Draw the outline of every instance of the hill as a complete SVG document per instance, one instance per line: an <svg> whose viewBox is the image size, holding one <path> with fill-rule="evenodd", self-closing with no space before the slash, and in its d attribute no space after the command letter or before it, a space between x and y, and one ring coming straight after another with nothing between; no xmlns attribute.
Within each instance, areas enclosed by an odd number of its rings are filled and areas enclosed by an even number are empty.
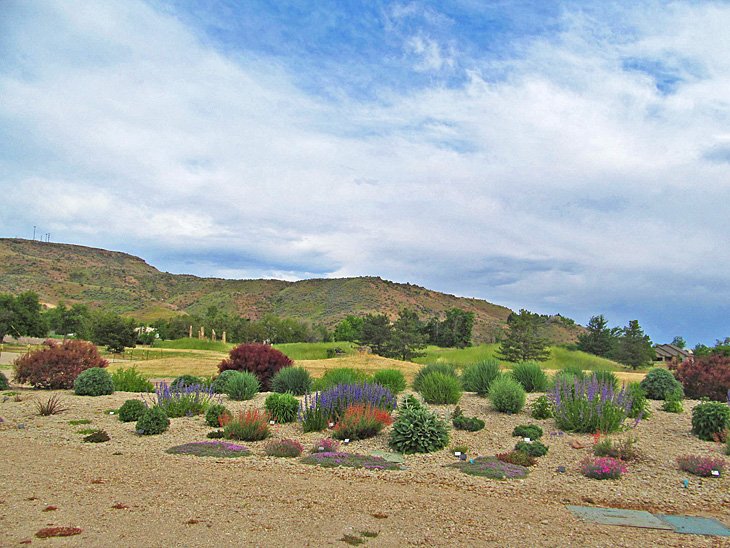
<svg viewBox="0 0 730 548"><path fill-rule="evenodd" d="M434 291L411 284L394 283L377 277L362 277L335 279L314 279L291 282L276 280L231 280L161 272L140 258L124 253L68 244L48 243L19 239L0 239L0 293L17 293L29 290L36 292L44 303L53 306L62 301L70 304L79 302L107 309L145 321L185 314L204 314L211 305L222 311L257 320L266 313L324 324L331 328L348 314L384 313L393 318L405 307L416 310L422 318L442 315L450 308L456 307L475 313L474 338L476 342L492 342L506 324L510 309L479 299L459 297ZM555 321L548 322L550 339L556 342L568 342L574 340L580 328L564 324L557 316Z"/></svg>

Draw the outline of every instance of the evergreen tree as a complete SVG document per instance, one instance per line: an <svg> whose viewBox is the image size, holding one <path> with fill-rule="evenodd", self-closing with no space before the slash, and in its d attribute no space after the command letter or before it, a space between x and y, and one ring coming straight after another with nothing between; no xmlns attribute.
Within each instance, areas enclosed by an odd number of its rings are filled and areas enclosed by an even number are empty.
<svg viewBox="0 0 730 548"><path fill-rule="evenodd" d="M427 338L423 325L415 311L404 309L400 313L398 319L394 322L390 336L386 346L384 355L388 357L398 358L404 361L410 361L414 358L424 354L418 351L422 349L426 346Z"/></svg>
<svg viewBox="0 0 730 548"><path fill-rule="evenodd" d="M135 322L131 319L122 317L112 312L96 312L92 318L91 339L94 344L107 346L108 349L113 352L123 352L125 347L136 347L136 341Z"/></svg>
<svg viewBox="0 0 730 548"><path fill-rule="evenodd" d="M587 327L587 332L583 333L578 336L578 342L577 346L579 350L599 356L606 356L611 352L615 339L612 334L611 329L607 327L607 321L603 315L599 315L591 317Z"/></svg>
<svg viewBox="0 0 730 548"><path fill-rule="evenodd" d="M364 317L358 344L365 346L369 346L373 353L383 356L391 337L392 327L390 321L386 315L382 314L377 315L369 314Z"/></svg>
<svg viewBox="0 0 730 548"><path fill-rule="evenodd" d="M548 360L550 353L548 340L540 335L540 316L523 309L517 314L511 313L508 319L509 328L505 339L501 341L498 355L500 359L512 362L533 361L543 361Z"/></svg>
<svg viewBox="0 0 730 548"><path fill-rule="evenodd" d="M648 365L652 363L655 357L655 352L651 341L648 335L645 335L637 320L631 320L628 325L621 330L621 335L618 339L614 357L617 361L634 369Z"/></svg>
<svg viewBox="0 0 730 548"><path fill-rule="evenodd" d="M22 293L15 297L11 295L0 295L0 335L10 334L15 337L21 336L38 337L45 337L48 332L48 325L45 317L42 313L42 307L36 293L29 291Z"/></svg>

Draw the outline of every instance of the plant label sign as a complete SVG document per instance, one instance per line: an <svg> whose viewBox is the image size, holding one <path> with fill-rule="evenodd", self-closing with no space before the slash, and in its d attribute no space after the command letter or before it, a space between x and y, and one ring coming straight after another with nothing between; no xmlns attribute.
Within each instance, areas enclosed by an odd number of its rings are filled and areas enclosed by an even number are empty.
<svg viewBox="0 0 730 548"><path fill-rule="evenodd" d="M462 453L459 451L455 451L454 454L456 457L460 457Z"/></svg>
<svg viewBox="0 0 730 548"><path fill-rule="evenodd" d="M345 438L347 439L344 439L344 444L346 445L350 443L350 439L349 438Z"/></svg>
<svg viewBox="0 0 730 548"><path fill-rule="evenodd" d="M720 472L717 470L712 470L711 472L712 476L720 476Z"/></svg>
<svg viewBox="0 0 730 548"><path fill-rule="evenodd" d="M274 420L270 420L269 423L271 425L275 425L275 421Z"/></svg>
<svg viewBox="0 0 730 548"><path fill-rule="evenodd" d="M523 438L524 440L524 442L531 443L531 438L527 437Z"/></svg>

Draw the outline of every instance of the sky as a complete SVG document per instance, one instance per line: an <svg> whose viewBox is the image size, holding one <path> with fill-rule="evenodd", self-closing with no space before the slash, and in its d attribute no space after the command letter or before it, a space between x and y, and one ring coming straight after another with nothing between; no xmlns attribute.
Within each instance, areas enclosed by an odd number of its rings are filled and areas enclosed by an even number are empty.
<svg viewBox="0 0 730 548"><path fill-rule="evenodd" d="M108 1L0 0L0 236L29 238L50 233L50 240L134 253L162 271L220 277L296 279L369 275L546 314L559 313L585 324L592 315L603 313L614 327L636 318L654 342L670 342L675 335L710 345L730 332L730 2L487 0L417 1Z"/></svg>

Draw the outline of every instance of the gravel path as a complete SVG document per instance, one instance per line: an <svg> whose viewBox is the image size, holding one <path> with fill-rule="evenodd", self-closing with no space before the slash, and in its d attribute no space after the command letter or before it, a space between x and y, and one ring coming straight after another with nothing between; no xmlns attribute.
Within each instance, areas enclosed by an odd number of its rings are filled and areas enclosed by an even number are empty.
<svg viewBox="0 0 730 548"><path fill-rule="evenodd" d="M455 460L447 449L431 455L405 456L406 470L392 472L319 468L262 455L265 442L245 443L255 454L241 459L201 458L167 454L163 451L172 445L205 439L208 428L201 417L174 419L169 431L159 436L141 437L134 434L134 425L121 423L107 411L138 395L123 393L95 398L76 397L68 391L59 392L68 408L62 415L37 417L34 400L45 400L51 393L23 390L20 403L10 398L0 404L0 533L0 546L16 545L26 538L37 544L101 546L304 545L342 545L343 535L354 535L371 545L483 545L688 546L730 546L721 539L680 535L659 531L584 524L565 509L564 504L607 506L716 517L730 526L730 476L706 480L690 477L689 489L682 488L683 473L673 463L677 455L686 453L717 454L719 445L698 440L689 434L691 402L685 402L685 414L673 415L662 412L654 401L654 416L629 433L638 436L644 459L629 465L629 474L619 481L595 481L580 476L577 463L590 452L592 436L557 435L553 420L531 421L526 412L512 417L491 411L486 400L466 394L460 403L466 414L484 417L488 427L477 433L452 431L452 445L468 445L472 454L486 455L511 449L516 440L510 436L513 426L532 421L543 425L550 450L525 480L502 482L464 475L446 465ZM32 535L47 525L81 526L81 536L41 541ZM296 425L275 426L275 438L295 437L309 447L322 435L314 433L304 435ZM387 449L387 432L374 439L353 443L344 450L361 453ZM112 438L107 444L82 444L79 428L104 428ZM226 402L231 408L263 407L264 394L249 402ZM71 426L71 419L91 419L92 425ZM572 449L569 440L581 441L587 449ZM438 413L448 413L454 406L437 406ZM557 466L566 466L566 474L557 473ZM374 538L362 537L361 532L377 534ZM56 511L42 511L51 504Z"/></svg>

